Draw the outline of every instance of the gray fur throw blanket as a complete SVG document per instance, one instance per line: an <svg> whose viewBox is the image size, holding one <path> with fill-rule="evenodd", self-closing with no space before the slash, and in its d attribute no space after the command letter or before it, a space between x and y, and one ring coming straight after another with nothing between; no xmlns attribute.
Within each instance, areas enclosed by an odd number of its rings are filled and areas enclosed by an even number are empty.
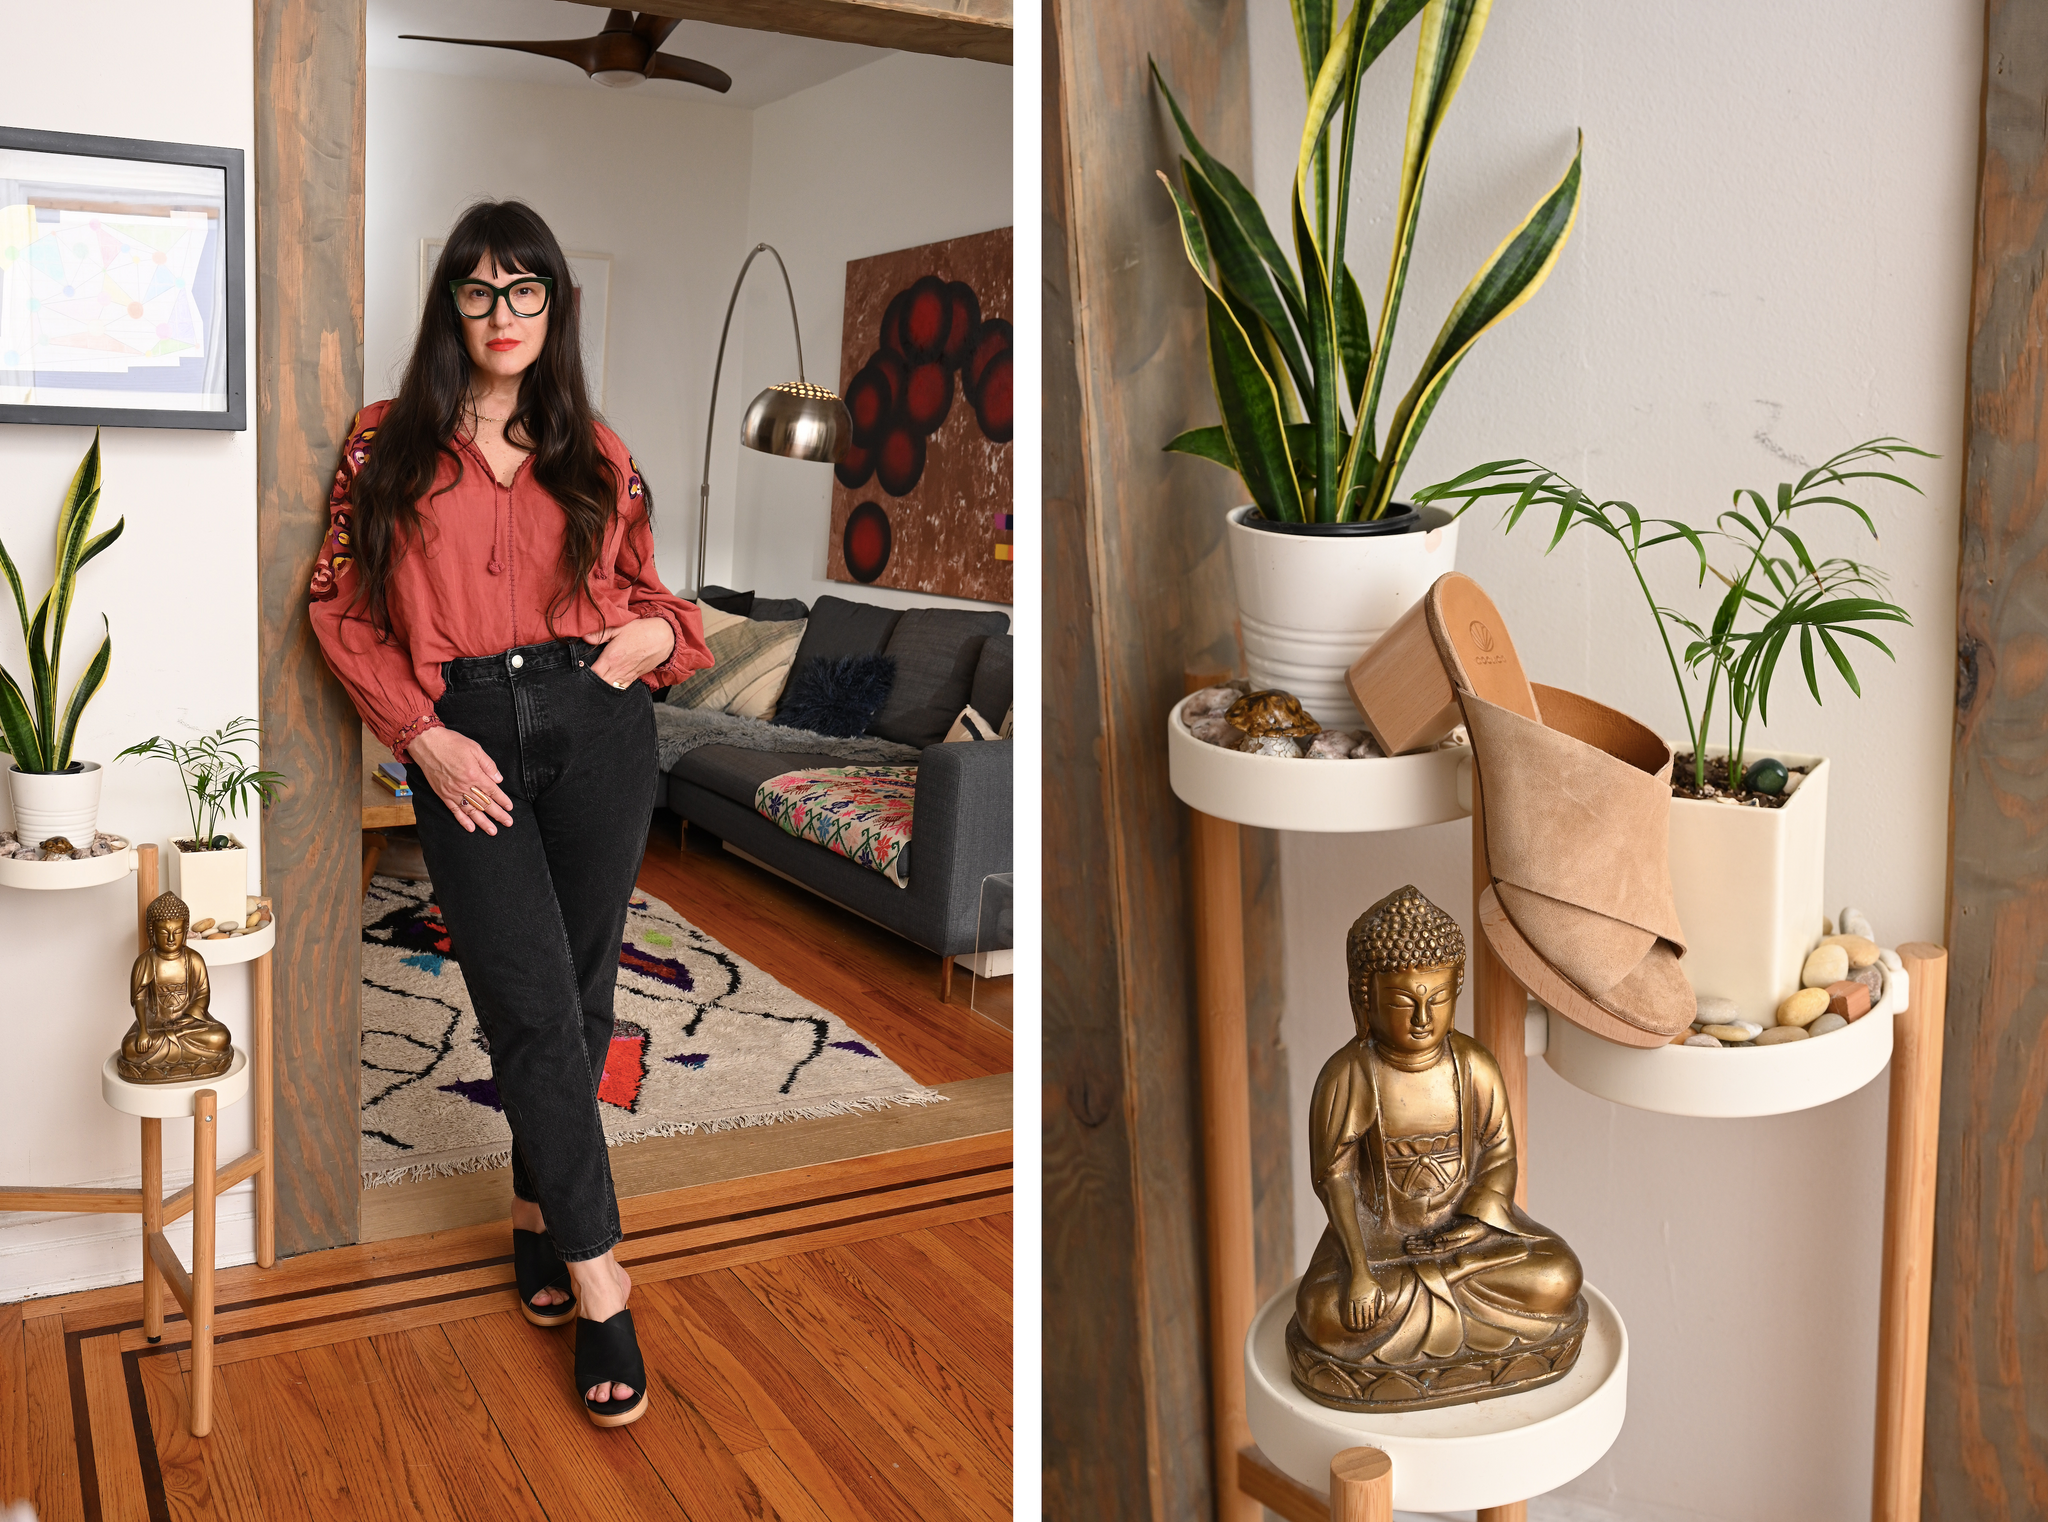
<svg viewBox="0 0 2048 1522"><path fill-rule="evenodd" d="M851 764L898 765L915 763L921 754L916 748L871 736L833 737L713 710L678 707L664 702L654 704L658 768L665 773L686 753L704 746L725 745L747 750L828 755Z"/></svg>

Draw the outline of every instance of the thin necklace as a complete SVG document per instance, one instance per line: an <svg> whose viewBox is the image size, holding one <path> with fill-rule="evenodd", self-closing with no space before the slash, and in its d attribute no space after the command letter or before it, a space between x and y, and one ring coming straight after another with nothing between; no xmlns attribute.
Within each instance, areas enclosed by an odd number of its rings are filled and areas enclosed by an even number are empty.
<svg viewBox="0 0 2048 1522"><path fill-rule="evenodd" d="M504 423L510 415L495 417L482 414L472 399L467 402L467 409L472 417L476 420L497 423Z"/></svg>

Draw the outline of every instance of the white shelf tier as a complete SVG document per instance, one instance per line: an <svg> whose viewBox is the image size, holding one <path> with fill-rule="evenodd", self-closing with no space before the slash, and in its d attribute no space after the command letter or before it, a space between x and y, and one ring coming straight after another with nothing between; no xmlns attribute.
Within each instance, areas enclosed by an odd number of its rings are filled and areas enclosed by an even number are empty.
<svg viewBox="0 0 2048 1522"><path fill-rule="evenodd" d="M273 914L272 920L258 931L242 933L224 940L208 940L201 936L189 936L187 944L202 957L209 969L252 961L274 949L277 920Z"/></svg>
<svg viewBox="0 0 2048 1522"><path fill-rule="evenodd" d="M78 861L26 861L10 857L0 857L0 887L53 891L91 887L118 880L132 873L137 865L133 846L99 857Z"/></svg>
<svg viewBox="0 0 2048 1522"><path fill-rule="evenodd" d="M216 1114L246 1097L250 1079L248 1060L243 1050L235 1049L227 1072L214 1077L157 1084L138 1084L120 1077L116 1067L118 1053L109 1055L102 1067L102 1099L113 1109L138 1116L165 1119L190 1118L194 1112L194 1095L207 1088L216 1091Z"/></svg>
<svg viewBox="0 0 2048 1522"><path fill-rule="evenodd" d="M1404 829L1461 819L1470 813L1470 749L1462 746L1394 758L1330 760L1290 759L1233 752L1196 739L1181 718L1178 703L1168 715L1167 738L1170 783L1176 795L1189 806L1210 816L1256 827L1324 833L1367 833Z"/></svg>
<svg viewBox="0 0 2048 1522"><path fill-rule="evenodd" d="M1424 1411L1372 1414L1334 1410L1314 1402L1292 1384L1284 1336L1294 1306L1294 1284L1265 1304L1244 1345L1248 1423L1256 1443L1276 1467L1320 1494L1327 1494L1330 1462L1340 1451L1361 1445L1381 1448L1393 1461L1393 1507L1405 1511L1444 1512L1502 1505L1550 1492L1587 1470L1604 1455L1620 1432L1626 1409L1628 1346L1625 1328L1612 1303L1589 1284L1584 1290L1591 1316L1579 1359L1563 1380L1522 1394Z"/></svg>
<svg viewBox="0 0 2048 1522"><path fill-rule="evenodd" d="M1735 1118L1786 1113L1820 1106L1860 1089L1883 1071L1893 1052L1893 1017L1905 1008L1909 990L1908 974L1887 969L1884 999L1860 1020L1823 1036L1754 1049L1686 1047L1627 1048L1591 1034L1554 1014L1549 1015L1545 1060L1562 1078L1591 1094L1643 1110L1689 1116Z"/></svg>

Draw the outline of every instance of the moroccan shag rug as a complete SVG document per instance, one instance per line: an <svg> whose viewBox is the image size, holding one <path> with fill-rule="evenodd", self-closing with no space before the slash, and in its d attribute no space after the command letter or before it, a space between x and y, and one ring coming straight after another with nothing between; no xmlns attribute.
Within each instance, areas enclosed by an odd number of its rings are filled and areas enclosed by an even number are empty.
<svg viewBox="0 0 2048 1522"><path fill-rule="evenodd" d="M630 902L615 1003L616 1027L599 1095L607 1141L614 1147L642 1139L941 1101L826 1010L803 999L689 924L665 903L641 893ZM365 1187L498 1167L510 1162L510 1132L500 1109L486 1047L429 884L378 876L365 899L362 956L362 1156Z"/></svg>

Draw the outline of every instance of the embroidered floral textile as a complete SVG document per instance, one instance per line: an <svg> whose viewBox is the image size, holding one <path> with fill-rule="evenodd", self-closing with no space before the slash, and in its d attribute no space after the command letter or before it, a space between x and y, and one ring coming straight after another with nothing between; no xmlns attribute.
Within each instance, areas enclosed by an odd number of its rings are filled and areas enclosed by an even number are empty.
<svg viewBox="0 0 2048 1522"><path fill-rule="evenodd" d="M863 866L879 872L898 887L907 887L917 770L915 766L829 768L785 773L758 785L754 801L755 810L795 837L815 842Z"/></svg>

